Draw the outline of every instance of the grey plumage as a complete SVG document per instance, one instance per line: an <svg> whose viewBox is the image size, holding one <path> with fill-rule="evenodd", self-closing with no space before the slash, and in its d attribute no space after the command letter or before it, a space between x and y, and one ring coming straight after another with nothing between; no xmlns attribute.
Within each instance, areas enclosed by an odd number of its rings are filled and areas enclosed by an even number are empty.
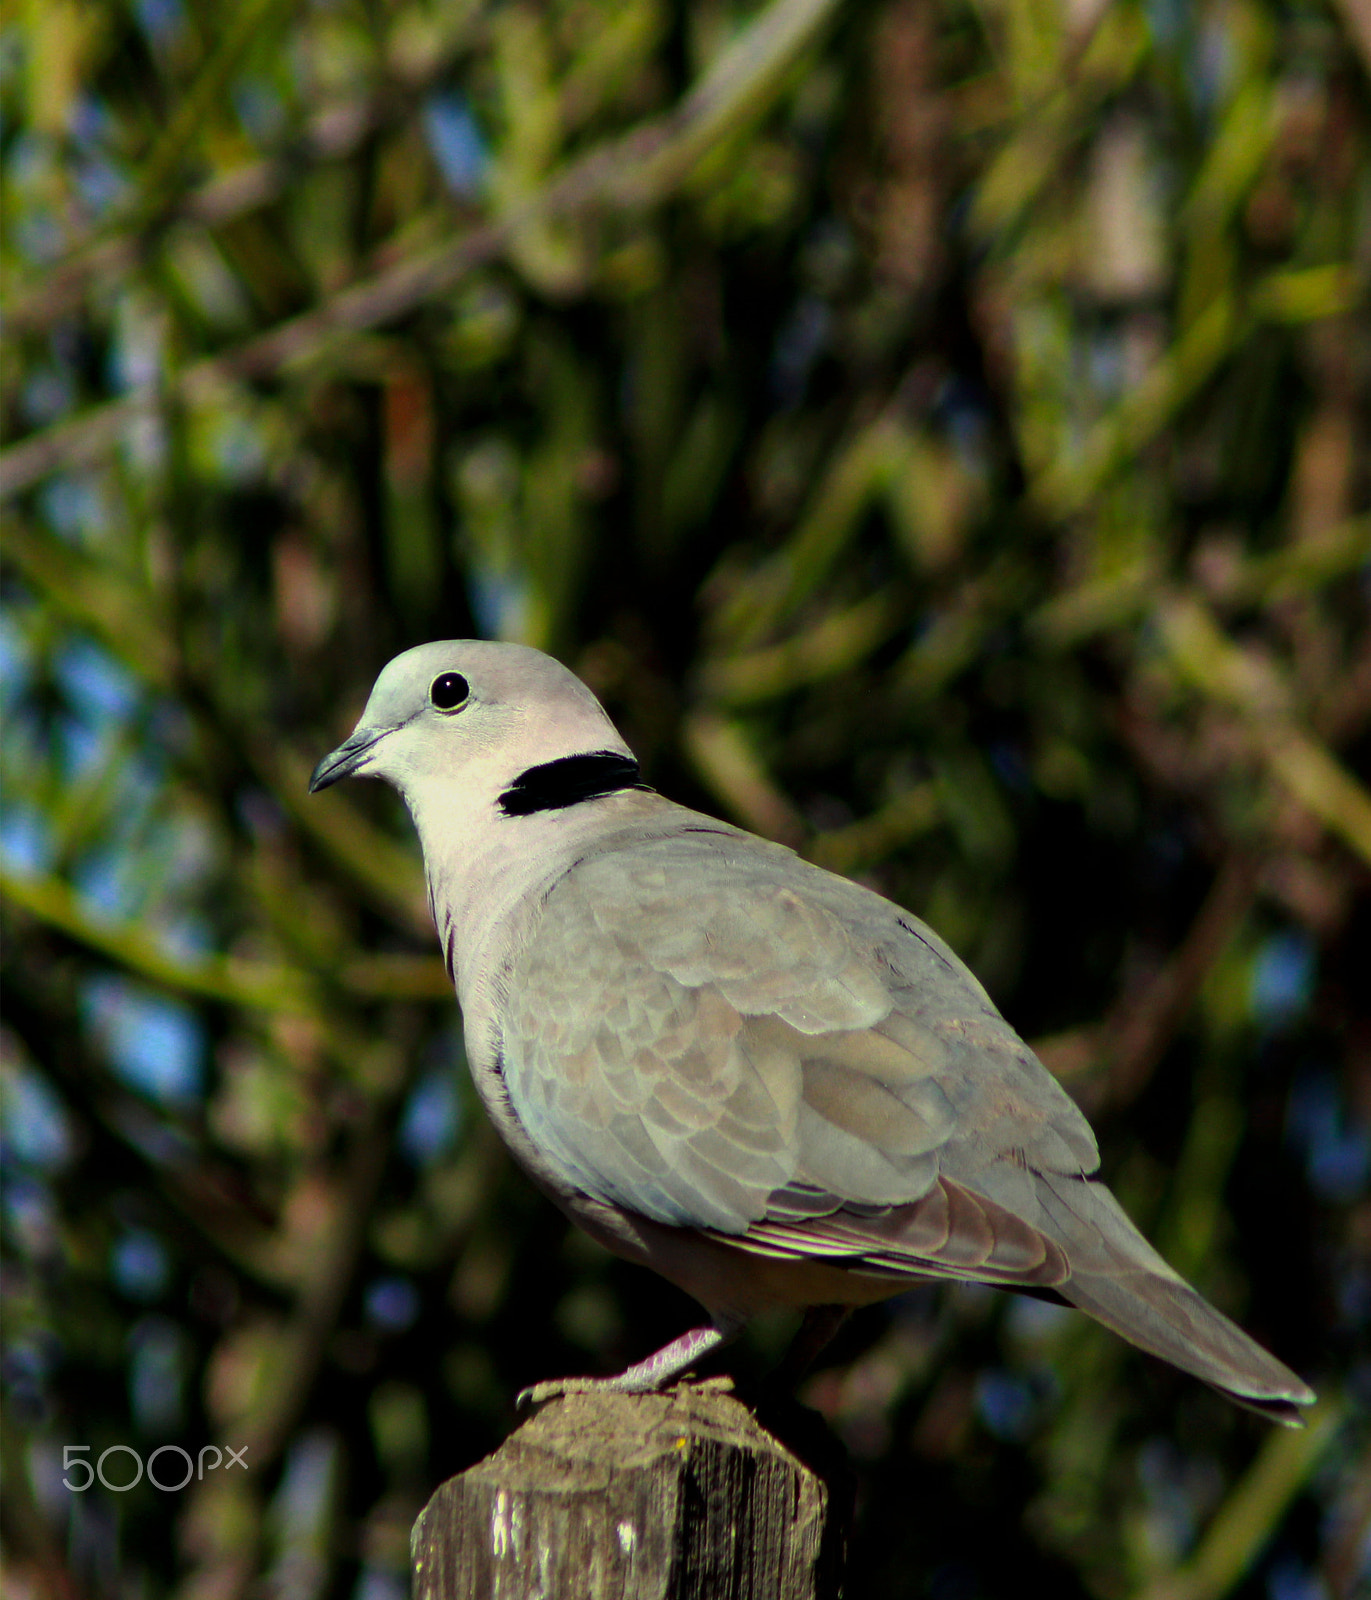
<svg viewBox="0 0 1371 1600"><path fill-rule="evenodd" d="M802 862L793 853L635 787L631 755L588 690L551 659L521 648L451 640L405 653L383 671L356 734L316 770L315 788L357 771L389 779L406 798L422 839L434 915L464 1009L469 1057L483 1099L518 1160L565 1210L611 1248L654 1267L698 1297L712 1321L615 1381L627 1388L661 1383L769 1306L862 1305L921 1279L977 1281L1059 1297L1242 1403L1287 1423L1314 1397L1302 1382L1190 1289L1145 1242L1097 1176L1098 1151L1088 1123L949 948L916 918L871 891ZM470 689L458 706L438 706L429 693L444 673Z"/></svg>

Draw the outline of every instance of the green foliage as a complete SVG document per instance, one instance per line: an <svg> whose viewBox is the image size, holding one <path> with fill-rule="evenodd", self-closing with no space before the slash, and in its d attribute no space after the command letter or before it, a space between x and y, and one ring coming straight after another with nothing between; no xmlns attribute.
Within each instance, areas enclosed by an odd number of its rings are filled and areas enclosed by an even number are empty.
<svg viewBox="0 0 1371 1600"><path fill-rule="evenodd" d="M1326 1394L1307 1433L1279 1436L1077 1318L986 1294L916 1295L858 1318L806 1391L856 1456L863 1483L854 1594L969 1599L1020 1590L1101 1596L1352 1595L1364 1560L1371 1140L1371 327L1371 37L1355 0L976 0L667 5L664 0L41 1L3 12L3 404L3 1034L6 1566L32 1594L401 1594L410 1522L435 1484L494 1446L525 1383L635 1360L685 1325L681 1298L572 1235L510 1166L474 1104L408 823L387 793L304 794L310 767L349 728L376 671L398 648L443 635L513 637L557 651L603 696L657 786L866 879L931 919L1096 1119L1111 1183L1172 1260ZM210 1470L179 1493L64 1489L62 1447L247 1446L248 1471ZM762 1328L741 1361L755 1377L787 1330Z"/></svg>

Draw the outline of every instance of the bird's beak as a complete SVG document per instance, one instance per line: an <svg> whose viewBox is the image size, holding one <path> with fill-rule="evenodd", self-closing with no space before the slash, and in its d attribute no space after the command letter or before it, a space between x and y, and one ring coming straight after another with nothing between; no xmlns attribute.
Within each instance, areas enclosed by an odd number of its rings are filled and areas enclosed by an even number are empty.
<svg viewBox="0 0 1371 1600"><path fill-rule="evenodd" d="M390 729L361 726L335 750L322 758L313 771L308 786L309 793L316 793L358 772L365 763L368 752Z"/></svg>

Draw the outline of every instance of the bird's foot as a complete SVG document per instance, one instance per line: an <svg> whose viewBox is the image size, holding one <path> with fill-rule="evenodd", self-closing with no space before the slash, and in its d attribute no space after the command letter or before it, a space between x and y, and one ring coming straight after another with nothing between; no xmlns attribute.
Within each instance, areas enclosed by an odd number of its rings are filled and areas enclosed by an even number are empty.
<svg viewBox="0 0 1371 1600"><path fill-rule="evenodd" d="M738 1327L711 1325L690 1330L642 1361L615 1376L606 1378L578 1377L545 1380L521 1391L516 1400L516 1407L522 1410L564 1395L593 1392L610 1393L641 1393L659 1390L686 1372L707 1355L731 1342L740 1331ZM712 1387L721 1380L711 1380Z"/></svg>
<svg viewBox="0 0 1371 1600"><path fill-rule="evenodd" d="M516 1409L520 1411L541 1405L551 1400L566 1395L614 1389L613 1380L574 1376L543 1381L520 1390L515 1401Z"/></svg>

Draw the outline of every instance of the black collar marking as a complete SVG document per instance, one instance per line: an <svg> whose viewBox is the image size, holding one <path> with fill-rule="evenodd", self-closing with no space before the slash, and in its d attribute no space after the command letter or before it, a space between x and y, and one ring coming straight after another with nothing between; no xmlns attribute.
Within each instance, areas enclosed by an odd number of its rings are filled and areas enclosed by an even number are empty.
<svg viewBox="0 0 1371 1600"><path fill-rule="evenodd" d="M645 790L649 787L640 781L638 763L632 758L612 751L601 751L566 757L527 769L499 797L500 810L507 816L527 816L538 812L563 809L587 800L633 789Z"/></svg>

